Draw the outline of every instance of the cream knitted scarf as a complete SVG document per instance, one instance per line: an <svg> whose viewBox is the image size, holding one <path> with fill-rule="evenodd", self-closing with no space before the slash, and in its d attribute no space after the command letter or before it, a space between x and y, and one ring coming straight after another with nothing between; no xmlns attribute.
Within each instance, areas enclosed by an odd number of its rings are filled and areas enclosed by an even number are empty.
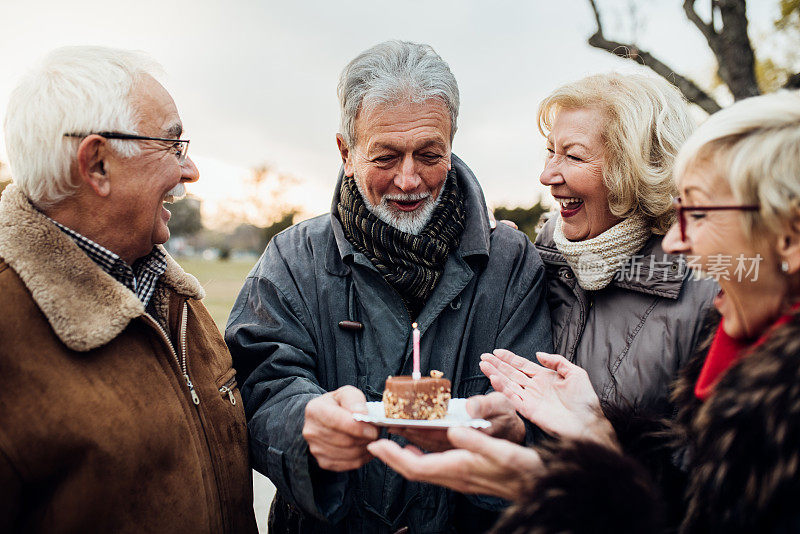
<svg viewBox="0 0 800 534"><path fill-rule="evenodd" d="M615 274L626 260L639 251L652 234L643 216L634 216L623 220L596 237L580 241L569 241L563 234L563 220L559 214L553 236L558 250L565 258L574 273L581 288L592 291L602 289L609 285Z"/></svg>

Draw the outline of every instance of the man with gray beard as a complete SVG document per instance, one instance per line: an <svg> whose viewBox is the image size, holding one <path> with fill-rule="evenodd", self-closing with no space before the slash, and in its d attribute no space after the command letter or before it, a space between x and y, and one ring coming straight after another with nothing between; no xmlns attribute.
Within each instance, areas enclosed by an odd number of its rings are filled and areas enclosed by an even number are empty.
<svg viewBox="0 0 800 534"><path fill-rule="evenodd" d="M248 277L231 313L226 332L245 402L254 467L270 478L278 489L270 517L270 532L481 532L490 526L504 503L489 498L463 495L438 487L408 481L370 456L365 445L387 433L352 416L366 410L366 401L379 401L387 375L411 375L411 323L418 322L421 335L421 368L424 374L436 368L452 381L453 397L473 397L468 407L471 415L492 421L491 434L522 443L527 428L498 394L488 394L491 385L478 366L481 354L499 347L525 354L551 349L549 313L544 299L543 264L526 236L504 225L492 230L481 188L471 170L451 152L459 105L458 86L446 63L427 45L391 40L361 53L345 67L338 85L341 121L337 142L342 162L330 214L300 223L275 237ZM405 444L409 439L426 450L440 450L449 446L442 432L393 432L391 438Z"/></svg>

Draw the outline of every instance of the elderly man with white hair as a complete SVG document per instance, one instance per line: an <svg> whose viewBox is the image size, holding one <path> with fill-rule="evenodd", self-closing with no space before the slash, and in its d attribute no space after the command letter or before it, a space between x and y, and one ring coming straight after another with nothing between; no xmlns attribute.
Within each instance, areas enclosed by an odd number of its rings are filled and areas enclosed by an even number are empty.
<svg viewBox="0 0 800 534"><path fill-rule="evenodd" d="M196 279L182 270L161 246L169 238L169 213L162 204L184 194L184 183L197 181L199 171L187 156L188 140L181 138L182 124L172 97L154 77L158 67L141 53L98 47L68 47L54 51L15 88L6 111L5 133L13 180L0 199L0 370L4 383L0 393L0 532L255 532L245 421L230 355L211 317L200 300L205 294Z"/></svg>
<svg viewBox="0 0 800 534"><path fill-rule="evenodd" d="M299 224L276 236L248 277L231 314L225 335L242 385L254 466L276 483L277 493L270 517L270 531L366 533L483 531L491 525L504 502L408 481L370 456L365 445L387 433L352 416L366 410L365 401L379 401L387 376L412 374L411 322L417 322L421 333L421 371L441 370L452 382L453 397L478 396L467 406L472 415L492 419L491 434L522 443L527 428L499 393L487 396L491 386L478 367L481 353L500 347L524 349L525 355L551 347L549 313L544 298L543 263L525 235L502 224L492 231L480 185L468 166L451 152L459 106L458 86L447 64L427 45L393 41L382 43L360 54L345 67L338 85L342 126L336 139L342 162L330 213ZM429 451L449 446L441 433L406 432L395 440L410 439Z"/></svg>

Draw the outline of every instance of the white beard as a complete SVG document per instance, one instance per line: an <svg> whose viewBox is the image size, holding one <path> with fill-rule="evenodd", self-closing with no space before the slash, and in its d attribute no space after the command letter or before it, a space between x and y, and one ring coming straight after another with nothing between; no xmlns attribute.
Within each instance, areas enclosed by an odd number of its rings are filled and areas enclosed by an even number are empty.
<svg viewBox="0 0 800 534"><path fill-rule="evenodd" d="M355 182L365 204L371 212L383 222L403 232L415 235L419 235L430 220L436 207L441 199L441 194L444 189L443 185L436 199L433 199L430 192L413 194L385 194L378 205L373 205L368 199L361 180L354 175ZM408 202L413 202L425 199L420 207L411 212L404 212L391 207L389 200Z"/></svg>

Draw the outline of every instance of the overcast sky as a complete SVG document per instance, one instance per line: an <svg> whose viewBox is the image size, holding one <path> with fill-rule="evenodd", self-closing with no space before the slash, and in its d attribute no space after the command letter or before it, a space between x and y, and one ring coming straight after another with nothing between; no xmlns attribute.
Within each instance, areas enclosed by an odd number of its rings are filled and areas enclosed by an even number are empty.
<svg viewBox="0 0 800 534"><path fill-rule="evenodd" d="M135 2L0 0L0 117L17 78L48 50L62 45L98 44L144 50L161 63L168 74L165 84L174 97L191 141L190 155L201 170L201 181L190 189L204 199L211 213L215 202L236 202L241 178L251 167L265 163L301 178L301 185L286 196L312 214L327 212L340 159L334 142L338 124L337 77L343 66L359 52L382 40L394 38L430 43L449 64L461 88L461 107L454 149L476 172L490 205L530 205L545 189L537 182L543 159L543 141L533 122L537 103L559 85L595 72L637 70L636 66L585 44L596 26L587 0L542 1L430 0L277 2L273 1L139 0ZM650 51L682 73L707 79L714 61L701 35L684 18L681 0L638 0L640 23L635 35L642 48ZM628 0L599 0L608 37L623 41L632 38ZM766 31L776 14L775 0L748 1L751 39ZM4 140L0 133L0 160L6 161Z"/></svg>

